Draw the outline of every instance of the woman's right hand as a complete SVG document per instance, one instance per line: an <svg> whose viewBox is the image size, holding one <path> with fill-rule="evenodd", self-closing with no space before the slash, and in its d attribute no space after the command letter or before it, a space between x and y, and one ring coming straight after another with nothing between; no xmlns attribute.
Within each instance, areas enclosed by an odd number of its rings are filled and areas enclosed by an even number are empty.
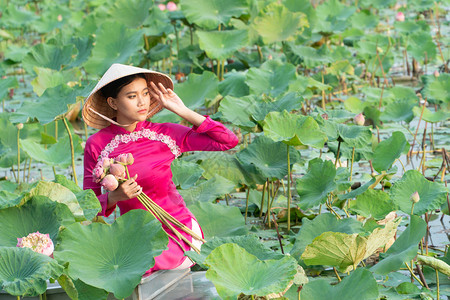
<svg viewBox="0 0 450 300"><path fill-rule="evenodd" d="M142 187L135 181L137 177L137 173L135 176L120 184L117 189L113 191L108 193L108 208L114 206L117 202L122 201L123 201L137 197L142 191Z"/></svg>

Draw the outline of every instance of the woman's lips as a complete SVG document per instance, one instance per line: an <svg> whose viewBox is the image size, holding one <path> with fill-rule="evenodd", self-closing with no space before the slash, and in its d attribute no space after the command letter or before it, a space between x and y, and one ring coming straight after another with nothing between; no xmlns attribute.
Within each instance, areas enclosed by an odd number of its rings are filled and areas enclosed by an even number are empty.
<svg viewBox="0 0 450 300"><path fill-rule="evenodd" d="M138 113L141 114L146 114L147 112L147 110L145 109L141 109L143 110L139 110Z"/></svg>

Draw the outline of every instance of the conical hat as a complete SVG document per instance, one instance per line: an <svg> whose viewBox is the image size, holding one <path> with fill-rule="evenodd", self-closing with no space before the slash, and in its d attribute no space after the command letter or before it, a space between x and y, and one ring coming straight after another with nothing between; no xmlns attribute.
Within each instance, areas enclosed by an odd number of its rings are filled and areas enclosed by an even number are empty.
<svg viewBox="0 0 450 300"><path fill-rule="evenodd" d="M154 82L157 86L160 81L166 89L169 88L173 90L173 83L170 77L162 73L142 68L115 63L107 70L85 101L82 111L82 117L87 125L94 128L101 129L110 125L111 121L107 119L113 119L116 115L116 111L109 106L105 98L100 91L101 88L118 79L126 76L141 73L145 75L147 81L147 85L150 86L150 82ZM151 101L149 111L148 118L151 117L163 108L157 101Z"/></svg>

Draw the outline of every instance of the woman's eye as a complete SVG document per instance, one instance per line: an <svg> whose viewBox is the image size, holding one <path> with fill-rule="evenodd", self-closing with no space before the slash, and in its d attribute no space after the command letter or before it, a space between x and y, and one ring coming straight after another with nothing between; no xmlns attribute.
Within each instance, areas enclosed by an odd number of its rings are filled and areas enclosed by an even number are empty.
<svg viewBox="0 0 450 300"><path fill-rule="evenodd" d="M150 95L149 94L149 92L144 92L144 96Z"/></svg>
<svg viewBox="0 0 450 300"><path fill-rule="evenodd" d="M127 98L132 99L133 99L137 96L134 95L131 95Z"/></svg>

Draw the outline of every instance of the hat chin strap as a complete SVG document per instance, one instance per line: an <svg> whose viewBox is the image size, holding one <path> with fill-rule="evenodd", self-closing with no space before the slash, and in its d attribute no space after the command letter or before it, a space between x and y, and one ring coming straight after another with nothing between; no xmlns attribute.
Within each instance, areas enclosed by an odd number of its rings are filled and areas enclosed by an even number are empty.
<svg viewBox="0 0 450 300"><path fill-rule="evenodd" d="M124 125L117 122L101 114L94 110L90 107L88 107L88 109L97 115L109 122L118 126L122 127L126 127L131 125L133 124L130 124Z"/></svg>

